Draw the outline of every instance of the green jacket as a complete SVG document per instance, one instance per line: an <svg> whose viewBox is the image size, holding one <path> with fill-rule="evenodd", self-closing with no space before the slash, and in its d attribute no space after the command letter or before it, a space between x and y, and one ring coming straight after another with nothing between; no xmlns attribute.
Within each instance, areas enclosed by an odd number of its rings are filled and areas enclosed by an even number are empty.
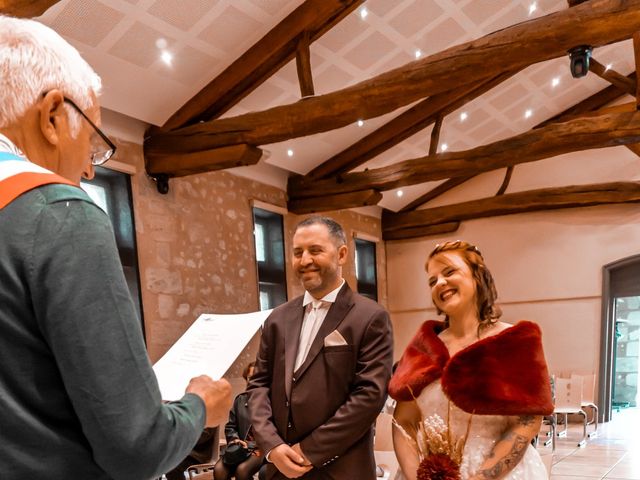
<svg viewBox="0 0 640 480"><path fill-rule="evenodd" d="M0 477L55 480L70 478L100 480L105 478L146 480L169 470L187 456L203 430L205 417L204 403L197 395L187 394L179 401L164 405L146 352L141 330L120 264L110 220L81 189L63 185L46 185L23 194L0 211Z"/></svg>

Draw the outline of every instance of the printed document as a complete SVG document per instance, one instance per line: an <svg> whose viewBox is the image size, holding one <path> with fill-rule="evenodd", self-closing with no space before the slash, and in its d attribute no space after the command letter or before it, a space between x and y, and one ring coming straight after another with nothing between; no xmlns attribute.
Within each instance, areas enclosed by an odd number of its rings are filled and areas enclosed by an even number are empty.
<svg viewBox="0 0 640 480"><path fill-rule="evenodd" d="M176 400L182 397L191 378L205 374L215 379L220 379L230 367L258 330L272 311L268 310L249 313L221 315L215 314L202 314L153 367L158 381L163 400Z"/></svg>

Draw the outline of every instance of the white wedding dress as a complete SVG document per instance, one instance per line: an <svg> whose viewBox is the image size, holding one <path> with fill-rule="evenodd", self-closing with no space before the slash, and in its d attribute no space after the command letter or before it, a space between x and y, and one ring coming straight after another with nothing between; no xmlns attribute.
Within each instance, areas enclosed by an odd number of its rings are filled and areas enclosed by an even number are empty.
<svg viewBox="0 0 640 480"><path fill-rule="evenodd" d="M449 424L453 438L463 438L469 428L467 440L465 445L461 467L461 479L466 480L477 472L497 441L501 438L507 426L508 417L496 415L473 415L469 424L469 414L463 411L451 403ZM436 380L422 390L416 401L424 418L437 415L441 418L446 426L449 409L449 401L442 391L440 381ZM514 469L505 476L503 480L544 480L548 478L547 471L540 456L533 446L529 444L524 456Z"/></svg>

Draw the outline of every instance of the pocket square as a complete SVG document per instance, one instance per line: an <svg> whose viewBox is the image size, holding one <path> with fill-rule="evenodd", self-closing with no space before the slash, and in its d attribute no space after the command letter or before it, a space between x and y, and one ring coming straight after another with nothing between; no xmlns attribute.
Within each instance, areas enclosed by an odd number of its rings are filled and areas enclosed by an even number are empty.
<svg viewBox="0 0 640 480"><path fill-rule="evenodd" d="M335 346L339 346L348 345L346 341L343 337L338 330L335 330L324 338L324 346L326 347Z"/></svg>

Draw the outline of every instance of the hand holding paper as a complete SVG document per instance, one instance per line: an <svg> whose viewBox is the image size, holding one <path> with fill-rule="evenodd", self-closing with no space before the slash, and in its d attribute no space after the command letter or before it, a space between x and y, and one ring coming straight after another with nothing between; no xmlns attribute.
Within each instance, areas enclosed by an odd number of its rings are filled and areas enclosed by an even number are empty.
<svg viewBox="0 0 640 480"><path fill-rule="evenodd" d="M213 381L209 376L203 375L191 379L185 393L192 393L201 397L205 403L206 411L205 427L213 427L226 423L232 402L231 395L231 387L228 381L224 379Z"/></svg>

